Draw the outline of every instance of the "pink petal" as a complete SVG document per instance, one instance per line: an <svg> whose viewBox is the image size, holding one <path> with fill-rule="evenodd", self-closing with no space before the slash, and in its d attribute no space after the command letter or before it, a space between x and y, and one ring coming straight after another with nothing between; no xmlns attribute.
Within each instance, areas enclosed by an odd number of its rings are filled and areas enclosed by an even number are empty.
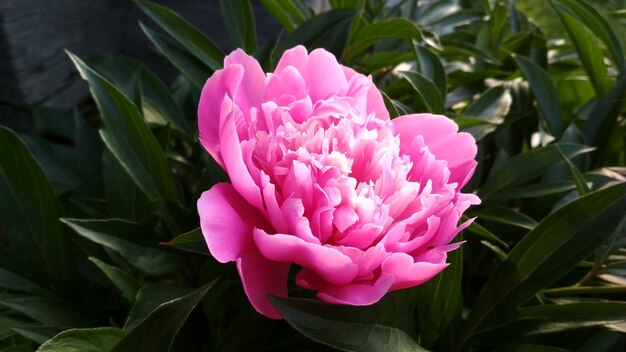
<svg viewBox="0 0 626 352"><path fill-rule="evenodd" d="M237 261L237 266L244 290L252 306L260 313L272 319L281 319L282 317L268 299L268 294L284 297L287 296L287 279L289 270L291 263L280 263L268 260L261 255L256 249L252 248L244 253Z"/></svg>
<svg viewBox="0 0 626 352"><path fill-rule="evenodd" d="M227 67L230 65L240 65L243 69L243 75L239 83L232 82L233 88L236 87L231 96L235 104L239 106L243 113L248 116L249 112L252 107L259 109L262 99L266 77L259 63L252 57L248 55L241 49L237 49L224 59L224 66Z"/></svg>
<svg viewBox="0 0 626 352"><path fill-rule="evenodd" d="M209 250L214 258L223 263L237 259L244 251L254 246L252 235L254 227L266 227L267 222L261 214L247 203L229 183L219 183L203 193L197 203L198 211L200 217L201 229Z"/></svg>
<svg viewBox="0 0 626 352"><path fill-rule="evenodd" d="M393 120L396 132L400 137L401 149L401 153L412 156L416 151L409 148L415 136L421 135L430 152L434 154L437 160L445 160L450 171L450 175L449 182L458 182L460 187L467 183L477 164L474 159L477 151L476 143L473 137L467 133L458 133L458 127L453 121L446 117L441 115L421 114L413 114L399 117Z"/></svg>
<svg viewBox="0 0 626 352"><path fill-rule="evenodd" d="M353 263L351 259L336 249L318 244L309 243L298 237L284 234L269 234L262 230L255 228L253 232L255 242L260 252L267 258L274 261L283 262L292 262L314 271L325 280L333 284L342 285L351 282L356 276L358 269L357 265Z"/></svg>
<svg viewBox="0 0 626 352"><path fill-rule="evenodd" d="M259 209L263 209L260 187L256 184L249 171L244 161L242 149L240 140L236 130L235 121L241 113L237 110L232 110L228 109L228 105L233 103L226 97L222 106L222 112L220 128L220 150L223 162L223 166L229 176L234 188L251 204L255 206Z"/></svg>
<svg viewBox="0 0 626 352"><path fill-rule="evenodd" d="M378 279L371 283L353 283L339 286L329 285L320 289L317 296L320 300L331 303L352 305L357 306L365 306L373 304L377 302L387 293L394 283L394 277L383 272Z"/></svg>
<svg viewBox="0 0 626 352"><path fill-rule="evenodd" d="M447 265L444 258L443 263L419 262L414 262L414 260L409 254L398 252L392 254L382 263L382 272L394 277L395 281L391 288L392 290L396 290L415 286L425 282L433 277L444 269Z"/></svg>

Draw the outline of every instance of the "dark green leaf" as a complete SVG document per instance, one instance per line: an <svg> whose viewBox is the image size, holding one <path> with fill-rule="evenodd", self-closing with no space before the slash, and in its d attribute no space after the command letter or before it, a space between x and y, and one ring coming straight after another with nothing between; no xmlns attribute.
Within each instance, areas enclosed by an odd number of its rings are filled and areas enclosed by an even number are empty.
<svg viewBox="0 0 626 352"><path fill-rule="evenodd" d="M511 208L503 207L487 207L472 212L472 214L483 220L488 220L508 225L519 227L524 229L531 230L536 226L537 222L528 216Z"/></svg>
<svg viewBox="0 0 626 352"><path fill-rule="evenodd" d="M316 341L345 351L425 351L408 335L400 329L379 323L372 314L373 312L364 307L352 307L331 305L316 301L304 299L286 298L281 298L270 296L270 299L286 321L299 332Z"/></svg>
<svg viewBox="0 0 626 352"><path fill-rule="evenodd" d="M555 144L539 148L517 155L512 158L494 175L481 187L480 192L481 197L488 197L498 192L506 193L506 189L510 187L520 185L534 179L543 174L547 168L560 162L562 159L561 155ZM560 149L568 158L572 158L578 155L589 152L594 149L582 145L566 143L557 145Z"/></svg>
<svg viewBox="0 0 626 352"><path fill-rule="evenodd" d="M212 282L189 294L166 302L160 305L142 321L128 332L113 348L110 352L125 352L129 351L142 352L168 352L173 342L174 338L193 309L202 299L210 288L213 286L214 282Z"/></svg>
<svg viewBox="0 0 626 352"><path fill-rule="evenodd" d="M315 16L298 26L294 32L290 34L282 46L283 51L299 44L304 45L308 50L312 50L316 48L323 48L334 54L337 58L341 57L349 36L351 24L356 12L351 9L341 9L328 11Z"/></svg>
<svg viewBox="0 0 626 352"><path fill-rule="evenodd" d="M159 248L147 245L150 237L156 242L154 234L150 235L150 231L139 224L119 219L95 220L75 219L64 218L60 219L78 234L92 241L118 253L134 266L140 270L148 274L157 276L173 272L178 269L178 263L175 255ZM140 241L145 243L138 244Z"/></svg>
<svg viewBox="0 0 626 352"><path fill-rule="evenodd" d="M207 246L200 228L196 228L196 229L180 235L165 244L174 248L198 253L206 255L210 255Z"/></svg>
<svg viewBox="0 0 626 352"><path fill-rule="evenodd" d="M212 74L212 70L191 54L177 45L173 43L167 38L159 33L151 30L142 23L140 21L140 26L142 30L160 53L164 56L198 89L202 88L207 78Z"/></svg>
<svg viewBox="0 0 626 352"><path fill-rule="evenodd" d="M587 141L591 145L598 146L598 152L602 151L609 140L624 102L624 95L626 92L626 76L621 78L607 94L598 98L594 103L586 116L587 121L583 131Z"/></svg>
<svg viewBox="0 0 626 352"><path fill-rule="evenodd" d="M424 76L416 72L406 71L400 72L403 76L411 85L415 90L425 106L426 106L428 112L436 114L444 114L444 99L439 92L435 84Z"/></svg>
<svg viewBox="0 0 626 352"><path fill-rule="evenodd" d="M526 57L519 55L513 55L513 56L526 80L527 80L538 104L540 110L548 128L553 136L560 138L564 130L564 120L560 108L559 98L554 85L548 73L538 65Z"/></svg>
<svg viewBox="0 0 626 352"><path fill-rule="evenodd" d="M416 60L418 67L418 72L435 84L441 96L445 97L447 93L447 79L445 70L441 61L436 54L424 46L415 44Z"/></svg>
<svg viewBox="0 0 626 352"><path fill-rule="evenodd" d="M473 341L475 345L483 346L514 341L527 336L556 333L572 329L577 329L621 323L626 320L626 302L593 302L545 305L522 308L516 311L511 319L504 324L477 332Z"/></svg>
<svg viewBox="0 0 626 352"><path fill-rule="evenodd" d="M550 214L522 239L512 250L505 261L483 287L469 315L462 334L461 347L478 330L496 326L516 307L525 302L535 294L566 274L611 236L623 218L623 209L626 209L626 183L621 183L581 197Z"/></svg>
<svg viewBox="0 0 626 352"><path fill-rule="evenodd" d="M163 152L151 131L141 117L135 106L124 94L89 67L75 55L68 53L84 79L89 83L92 95L96 101L104 121L104 125L100 132L102 138L109 149L151 201L164 200L175 202L180 202L180 198Z"/></svg>
<svg viewBox="0 0 626 352"><path fill-rule="evenodd" d="M407 43L411 44L414 39L418 41L422 39L422 34L420 30L415 24L408 20L403 18L396 18L392 19L387 19L376 22L365 27L355 34L351 44L347 50L347 54L348 58L353 59L371 45L380 40L385 39L404 39Z"/></svg>
<svg viewBox="0 0 626 352"><path fill-rule="evenodd" d="M557 12L576 50L584 68L598 96L604 94L609 90L610 83L606 65L602 59L604 55L594 38L592 33L586 28L575 18L561 11Z"/></svg>
<svg viewBox="0 0 626 352"><path fill-rule="evenodd" d="M147 284L141 287L134 298L134 303L124 325L124 330L129 330L133 328L137 325L153 312L157 307L164 303L189 294L195 290L189 287L181 287L162 284Z"/></svg>
<svg viewBox="0 0 626 352"><path fill-rule="evenodd" d="M53 327L37 325L21 325L13 328L14 331L20 335L39 344L41 344L50 339L64 330L58 327Z"/></svg>
<svg viewBox="0 0 626 352"><path fill-rule="evenodd" d="M590 5L583 1L569 0L550 0L559 14L566 14L573 18L580 23L582 23L596 36L601 40L608 50L612 59L622 73L626 72L626 61L624 57L624 51L620 41L615 33L607 21ZM595 58L599 60L600 58Z"/></svg>
<svg viewBox="0 0 626 352"><path fill-rule="evenodd" d="M66 238L59 226L58 218L61 212L61 208L49 182L41 167L33 157L22 140L12 131L0 126L0 216L7 235L9 247L27 267L37 273L36 277L31 278L49 284L54 284L61 288L69 284L69 276L72 272L71 265L71 258L67 250Z"/></svg>
<svg viewBox="0 0 626 352"><path fill-rule="evenodd" d="M129 301L133 301L135 298L140 287L139 282L133 278L130 274L117 267L105 263L94 257L87 258L96 265L100 269L122 294L122 297Z"/></svg>
<svg viewBox="0 0 626 352"><path fill-rule="evenodd" d="M310 17L310 12L303 0L260 0L261 4L279 21L288 32L293 32L300 24Z"/></svg>
<svg viewBox="0 0 626 352"><path fill-rule="evenodd" d="M0 286L1 288L13 290L23 292L39 294L48 295L49 291L43 288L37 284L10 271L0 267Z"/></svg>
<svg viewBox="0 0 626 352"><path fill-rule="evenodd" d="M149 201L146 196L122 166L118 160L114 158L110 151L106 150L103 154L103 176L105 187L105 193L108 209L111 216L137 222L143 222L156 212L154 203Z"/></svg>
<svg viewBox="0 0 626 352"><path fill-rule="evenodd" d="M436 341L450 329L458 326L461 316L461 312L463 308L463 299L461 289L461 283L463 264L463 246L461 248L449 253L447 261L451 264L445 270L429 281L421 285L416 289L418 298L417 308L420 337L419 341L421 345L427 348L433 348Z"/></svg>
<svg viewBox="0 0 626 352"><path fill-rule="evenodd" d="M47 341L38 348L36 352L108 352L119 340L123 336L124 331L120 329L111 327L99 327L101 328L83 329L75 329L67 330L55 336L51 339Z"/></svg>
<svg viewBox="0 0 626 352"><path fill-rule="evenodd" d="M57 327L76 327L89 326L93 324L92 317L80 306L68 301L56 298L39 296L20 296L11 298L0 298L0 305L7 307L15 311L25 315L45 325Z"/></svg>
<svg viewBox="0 0 626 352"><path fill-rule="evenodd" d="M221 68L224 55L218 47L199 30L170 9L156 4L152 2L135 0L138 6L154 21L174 38L184 47L207 66L213 70Z"/></svg>
<svg viewBox="0 0 626 352"><path fill-rule="evenodd" d="M138 62L128 59L110 56L98 55L89 59L89 66L108 79L119 88L123 88L125 84L133 75L137 75L141 90L141 108L146 122L162 125L170 125L176 130L181 132L180 136L187 136L191 131L181 111L175 102L170 91L155 75L145 68ZM131 96L129 90L123 90L127 97Z"/></svg>
<svg viewBox="0 0 626 352"><path fill-rule="evenodd" d="M228 33L232 41L235 46L243 49L249 53L254 53L257 49L257 43L254 17L250 0L220 0L220 5Z"/></svg>

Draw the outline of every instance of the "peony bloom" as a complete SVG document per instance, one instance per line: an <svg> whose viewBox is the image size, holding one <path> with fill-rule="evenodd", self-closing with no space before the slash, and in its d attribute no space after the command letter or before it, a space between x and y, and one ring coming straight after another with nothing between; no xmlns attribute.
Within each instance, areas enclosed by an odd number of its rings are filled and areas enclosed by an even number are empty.
<svg viewBox="0 0 626 352"><path fill-rule="evenodd" d="M202 231L211 254L222 263L235 261L247 296L257 311L271 318L281 317L268 298L268 294L287 296L287 277L292 263L300 266L295 283L301 287L317 291L319 300L347 305L370 305L380 300L387 292L415 286L432 278L446 267L446 253L459 247L459 243L449 243L468 223L457 226L462 214L470 205L479 203L477 196L460 192L475 170L476 141L467 133L458 133L454 122L443 116L419 114L390 119L381 95L369 78L339 64L333 55L321 49L310 52L301 46L285 51L274 73L265 74L255 59L238 49L225 58L224 69L215 72L203 88L198 111L201 143L229 176L231 183L220 183L203 193L198 203Z"/></svg>

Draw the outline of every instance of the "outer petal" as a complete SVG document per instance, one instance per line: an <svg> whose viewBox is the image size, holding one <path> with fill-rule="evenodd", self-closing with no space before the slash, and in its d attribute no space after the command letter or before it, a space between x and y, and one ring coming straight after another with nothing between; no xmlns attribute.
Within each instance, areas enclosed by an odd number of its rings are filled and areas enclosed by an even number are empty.
<svg viewBox="0 0 626 352"><path fill-rule="evenodd" d="M379 301L389 290L394 282L394 277L383 272L378 279L371 283L355 283L339 286L329 285L320 289L317 297L325 302L358 306L365 306L373 304Z"/></svg>
<svg viewBox="0 0 626 352"><path fill-rule="evenodd" d="M219 130L222 102L225 96L229 97L242 112L249 122L250 110L253 106L260 109L264 86L265 76L258 62L253 58L245 54L242 50L238 49L225 58L224 69L216 71L206 82L201 94L198 110L198 118L200 139L207 150L219 164L223 165L219 151Z"/></svg>
<svg viewBox="0 0 626 352"><path fill-rule="evenodd" d="M223 263L237 259L247 250L254 247L252 233L254 227L266 227L267 222L261 214L247 203L229 183L219 183L203 193L197 204L203 236L213 257Z"/></svg>
<svg viewBox="0 0 626 352"><path fill-rule="evenodd" d="M357 276L358 268L348 256L333 248L316 244L309 243L298 237L290 235L280 234L275 234L271 235L260 229L254 228L254 239L258 249L268 259L281 262L292 262L301 265L314 271L325 280L333 284L342 285L351 282Z"/></svg>
<svg viewBox="0 0 626 352"><path fill-rule="evenodd" d="M241 113L237 110L229 109L228 105L232 103L227 96L223 101L222 114L220 123L219 143L224 168L228 174L235 189L251 204L255 206L259 209L263 209L260 187L255 182L245 163L240 139L237 133L236 125L236 121Z"/></svg>
<svg viewBox="0 0 626 352"><path fill-rule="evenodd" d="M401 153L411 155L416 152L409 149L414 137L418 135L423 136L424 141L430 151L435 155L437 160L446 160L450 171L449 182L458 182L461 188L468 181L476 165L475 157L477 150L476 143L473 137L467 133L458 133L458 127L453 121L442 115L420 114L413 114L399 117L393 120L396 132L400 137Z"/></svg>
<svg viewBox="0 0 626 352"><path fill-rule="evenodd" d="M274 307L268 299L268 294L272 294L278 296L287 296L287 279L289 270L291 263L281 263L268 260L261 255L257 250L253 248L244 253L237 261L237 266L244 290L252 306L260 313L272 319L282 319L281 315Z"/></svg>
<svg viewBox="0 0 626 352"><path fill-rule="evenodd" d="M275 71L275 75L279 75L289 66L295 67L301 74L309 91L309 94L313 103L319 100L326 99L331 96L346 90L347 82L342 69L333 55L325 50L319 49L313 50L309 55L303 46L298 46L285 52L278 63Z"/></svg>
<svg viewBox="0 0 626 352"><path fill-rule="evenodd" d="M394 277L395 281L391 288L393 290L401 289L415 286L427 281L443 270L448 264L445 263L445 255L441 262L434 263L432 262L414 262L414 258L407 254L398 252L393 254L386 258L382 265L382 272Z"/></svg>

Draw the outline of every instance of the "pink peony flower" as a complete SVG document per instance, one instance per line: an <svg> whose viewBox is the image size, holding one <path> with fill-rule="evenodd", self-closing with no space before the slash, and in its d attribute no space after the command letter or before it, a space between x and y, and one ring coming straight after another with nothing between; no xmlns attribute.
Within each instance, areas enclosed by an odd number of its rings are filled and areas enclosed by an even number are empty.
<svg viewBox="0 0 626 352"><path fill-rule="evenodd" d="M449 243L469 222L457 226L462 213L471 205L480 203L477 196L460 192L475 170L476 141L467 133L458 133L456 124L444 116L425 114L409 115L390 120L381 95L369 78L339 64L333 55L320 49L310 52L300 45L285 52L273 73L265 74L255 59L238 49L225 58L224 69L215 72L203 88L198 111L201 143L230 177L231 183L220 183L203 193L198 203L202 231L211 254L222 263L235 260L247 297L257 311L271 318L281 317L268 298L269 293L279 296L287 296L287 276L292 263L301 266L295 281L300 287L317 291L319 299L327 302L352 305L370 305L380 300L387 292L416 286L432 278L446 267L446 253L459 247L459 243Z"/></svg>

